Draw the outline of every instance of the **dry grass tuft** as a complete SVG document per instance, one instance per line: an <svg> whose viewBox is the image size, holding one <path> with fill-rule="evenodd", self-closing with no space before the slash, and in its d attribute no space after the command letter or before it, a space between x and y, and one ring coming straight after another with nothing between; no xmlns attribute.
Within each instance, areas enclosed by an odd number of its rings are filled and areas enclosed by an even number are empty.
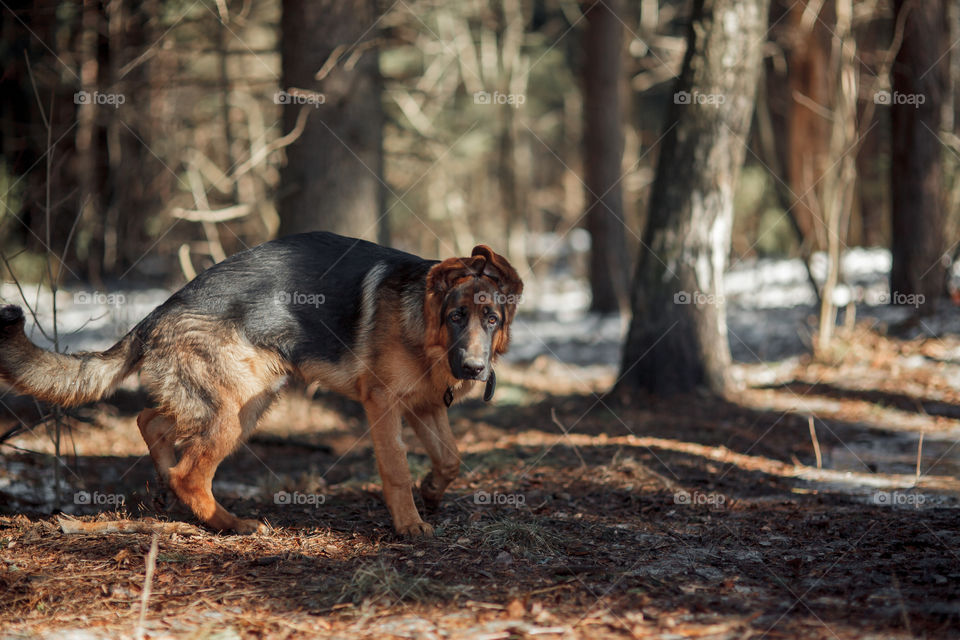
<svg viewBox="0 0 960 640"><path fill-rule="evenodd" d="M522 520L515 518L500 518L488 524L481 528L481 546L490 549L504 549L516 554L529 555L550 555L555 554L562 540L560 536L554 533L546 526L534 520Z"/></svg>
<svg viewBox="0 0 960 640"><path fill-rule="evenodd" d="M449 598L457 589L431 579L424 575L414 575L401 572L384 559L380 559L363 563L353 573L349 580L342 586L339 601L357 604L368 602L382 604L389 606L401 602L424 602L442 598Z"/></svg>

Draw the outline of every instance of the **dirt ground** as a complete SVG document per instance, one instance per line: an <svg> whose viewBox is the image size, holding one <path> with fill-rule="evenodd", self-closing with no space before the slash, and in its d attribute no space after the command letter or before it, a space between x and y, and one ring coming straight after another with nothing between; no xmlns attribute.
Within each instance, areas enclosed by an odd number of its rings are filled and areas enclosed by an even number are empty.
<svg viewBox="0 0 960 640"><path fill-rule="evenodd" d="M381 495L364 419L355 405L327 396L292 390L268 417L258 436L221 466L214 491L231 511L270 523L271 533L246 537L204 532L160 535L149 594L143 594L152 534L64 534L51 510L53 468L51 440L44 426L8 441L0 470L0 638L190 637L197 638L403 637L408 638L960 638L960 451L954 448L960 435L960 343L935 339L904 342L863 331L851 338L833 368L802 359L778 365L738 365L744 389L727 402L700 396L673 398L598 396L613 380L613 372L597 367L572 368L548 359L501 368L499 393L491 406L474 399L450 411L464 456L462 473L437 512L424 515L437 528L434 540L411 542L394 535ZM134 424L138 394L128 393L77 413L63 447L64 509L84 520L190 520L183 512L155 512L153 469ZM411 433L408 439L413 474L421 477L429 465Z"/></svg>

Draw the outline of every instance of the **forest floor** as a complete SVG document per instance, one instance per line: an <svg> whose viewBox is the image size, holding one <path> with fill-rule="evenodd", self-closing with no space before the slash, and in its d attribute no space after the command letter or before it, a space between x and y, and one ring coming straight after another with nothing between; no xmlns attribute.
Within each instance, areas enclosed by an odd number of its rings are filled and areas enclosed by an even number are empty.
<svg viewBox="0 0 960 640"><path fill-rule="evenodd" d="M51 510L53 468L47 431L20 435L4 450L0 467L0 638L165 638L359 637L445 638L945 638L960 634L960 371L960 338L897 340L863 328L841 338L836 366L823 366L804 356L777 364L738 364L735 370L745 387L727 402L700 396L673 398L603 396L615 378L612 367L571 367L546 356L499 369L500 388L493 404L472 400L450 411L463 454L463 469L438 511L424 516L437 527L434 539L411 541L395 536L382 500L366 427L357 405L291 390L266 419L256 438L221 465L214 491L229 509L244 517L262 517L273 529L265 535L235 536L205 532L160 535L149 597L142 603L151 534L64 534ZM85 521L130 519L191 520L181 512L157 513L152 508L153 469L134 422L140 398L131 391L81 411L64 443L64 509ZM413 435L406 433L414 475L420 477L429 466ZM297 498L279 505L274 494L286 491Z"/></svg>

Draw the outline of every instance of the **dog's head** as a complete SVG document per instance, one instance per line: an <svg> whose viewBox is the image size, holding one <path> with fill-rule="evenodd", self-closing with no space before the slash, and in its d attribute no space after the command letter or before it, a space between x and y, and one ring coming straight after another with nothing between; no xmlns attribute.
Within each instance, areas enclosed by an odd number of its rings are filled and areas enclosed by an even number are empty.
<svg viewBox="0 0 960 640"><path fill-rule="evenodd" d="M427 341L430 346L444 348L453 378L464 380L489 380L495 357L506 352L509 342L509 331L524 286L516 271L507 260L484 245L477 245L469 258L449 258L432 267L427 276L425 306Z"/></svg>

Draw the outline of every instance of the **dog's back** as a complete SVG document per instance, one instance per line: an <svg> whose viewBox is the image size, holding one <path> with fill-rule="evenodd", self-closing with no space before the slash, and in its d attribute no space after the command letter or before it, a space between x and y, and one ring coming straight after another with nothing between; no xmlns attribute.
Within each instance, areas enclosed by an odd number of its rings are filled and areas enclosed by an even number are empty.
<svg viewBox="0 0 960 640"><path fill-rule="evenodd" d="M25 319L22 310L12 304L0 309L0 378L22 392L67 407L97 400L112 392L123 379L142 366L145 360L176 357L168 346L174 338L182 346L189 345L192 326L200 332L198 348L215 348L218 336L227 343L241 340L297 366L307 361L337 362L346 354L357 350L363 323L365 285L370 295L392 274L413 282L421 281L434 262L401 251L327 232L311 232L278 239L236 254L200 274L142 320L122 340L105 352L60 354L38 348L23 334Z"/></svg>
<svg viewBox="0 0 960 640"><path fill-rule="evenodd" d="M282 238L236 254L199 275L141 322L136 331L143 339L171 312L214 318L220 323L231 326L253 345L273 351L296 366L309 358L337 362L347 353L357 348L358 328L362 326L364 287L371 293L394 273L409 281L422 281L430 267L436 262L372 243L327 232L310 232Z"/></svg>

